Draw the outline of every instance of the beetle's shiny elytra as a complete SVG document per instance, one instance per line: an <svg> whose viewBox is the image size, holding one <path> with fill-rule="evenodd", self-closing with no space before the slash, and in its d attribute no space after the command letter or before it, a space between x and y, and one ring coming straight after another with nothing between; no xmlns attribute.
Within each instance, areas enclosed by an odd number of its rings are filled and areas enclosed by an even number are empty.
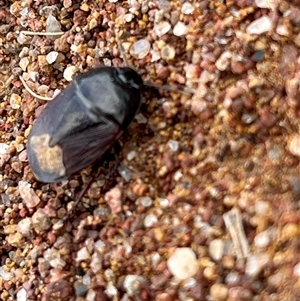
<svg viewBox="0 0 300 301"><path fill-rule="evenodd" d="M27 150L29 162L33 172L38 180L44 182L59 182L86 167L101 157L108 148L114 143L133 120L139 109L141 102L141 93L140 88L143 83L142 78L132 69L128 67L121 68L111 67L100 67L79 75L54 99L48 103L34 123L28 139Z"/></svg>

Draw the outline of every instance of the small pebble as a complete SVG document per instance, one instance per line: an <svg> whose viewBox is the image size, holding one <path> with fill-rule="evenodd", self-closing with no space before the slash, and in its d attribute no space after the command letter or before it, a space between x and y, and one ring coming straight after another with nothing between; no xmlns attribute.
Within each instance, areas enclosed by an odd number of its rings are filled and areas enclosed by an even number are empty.
<svg viewBox="0 0 300 301"><path fill-rule="evenodd" d="M276 7L279 3L277 0L255 0L255 5L256 3L257 7L262 8L275 9Z"/></svg>
<svg viewBox="0 0 300 301"><path fill-rule="evenodd" d="M32 223L30 218L25 218L19 221L17 228L17 231L23 235L25 237L30 237L32 234Z"/></svg>
<svg viewBox="0 0 300 301"><path fill-rule="evenodd" d="M169 45L165 45L161 50L161 58L166 60L170 60L174 59L176 53L174 47L173 47Z"/></svg>
<svg viewBox="0 0 300 301"><path fill-rule="evenodd" d="M118 168L118 171L119 173L126 182L129 182L130 181L132 177L132 173L130 169L125 165L124 164L120 164Z"/></svg>
<svg viewBox="0 0 300 301"><path fill-rule="evenodd" d="M178 171L177 170L173 176L174 181L179 181L183 176L182 172L179 170Z"/></svg>
<svg viewBox="0 0 300 301"><path fill-rule="evenodd" d="M20 53L19 52L19 57L22 58L28 56L29 52L29 48L27 47L23 47Z"/></svg>
<svg viewBox="0 0 300 301"><path fill-rule="evenodd" d="M223 71L229 66L232 55L233 54L229 51L224 51L218 59L215 64L218 70Z"/></svg>
<svg viewBox="0 0 300 301"><path fill-rule="evenodd" d="M21 288L17 293L17 301L27 301L27 293L25 289L23 288Z"/></svg>
<svg viewBox="0 0 300 301"><path fill-rule="evenodd" d="M58 269L62 269L66 264L66 263L62 258L58 257L59 258L54 258L50 261L49 262L51 267Z"/></svg>
<svg viewBox="0 0 300 301"><path fill-rule="evenodd" d="M247 258L246 269L245 267L245 272L249 277L254 278L264 269L269 262L270 260L270 256L266 253L262 253L260 254L252 254Z"/></svg>
<svg viewBox="0 0 300 301"><path fill-rule="evenodd" d="M62 31L60 23L52 14L49 14L46 20L46 32L60 32ZM60 36L49 36L54 39L55 39L59 37Z"/></svg>
<svg viewBox="0 0 300 301"><path fill-rule="evenodd" d="M34 230L39 234L44 232L48 230L51 226L52 224L50 219L44 212L42 208L38 208L36 212L33 214L32 218L32 222Z"/></svg>
<svg viewBox="0 0 300 301"><path fill-rule="evenodd" d="M146 196L147 197L140 197L137 199L137 203L138 203L145 207L150 207L152 205L153 201L150 197Z"/></svg>
<svg viewBox="0 0 300 301"><path fill-rule="evenodd" d="M155 62L159 60L160 60L161 56L159 52L155 50L151 49L153 50L150 50L151 56L151 62Z"/></svg>
<svg viewBox="0 0 300 301"><path fill-rule="evenodd" d="M168 141L168 145L171 151L174 152L178 151L179 147L179 142L175 140L171 139Z"/></svg>
<svg viewBox="0 0 300 301"><path fill-rule="evenodd" d="M218 276L217 270L216 266L208 266L204 268L203 273L204 278L210 281L214 281L217 280Z"/></svg>
<svg viewBox="0 0 300 301"><path fill-rule="evenodd" d="M80 7L80 9L86 12L88 12L90 9L89 5L86 3L82 3Z"/></svg>
<svg viewBox="0 0 300 301"><path fill-rule="evenodd" d="M228 273L225 279L225 281L228 285L232 286L237 285L237 284L240 279L240 277L238 273L233 271L233 272Z"/></svg>
<svg viewBox="0 0 300 301"><path fill-rule="evenodd" d="M168 260L167 263L168 268L170 271L172 275L181 280L184 280L194 276L198 271L199 269L199 265L194 252L191 248L177 248L175 251Z"/></svg>
<svg viewBox="0 0 300 301"><path fill-rule="evenodd" d="M20 59L19 65L23 71L26 71L27 69L28 63L29 65L29 61L28 57L24 57Z"/></svg>
<svg viewBox="0 0 300 301"><path fill-rule="evenodd" d="M57 281L48 283L45 288L45 291L41 300L49 301L52 300L70 300L70 296L73 296L73 287L70 281L63 279Z"/></svg>
<svg viewBox="0 0 300 301"><path fill-rule="evenodd" d="M77 281L74 285L75 291L75 293L77 297L81 297L85 296L88 290L88 288L85 284L78 282Z"/></svg>
<svg viewBox="0 0 300 301"><path fill-rule="evenodd" d="M188 15L193 13L194 11L194 6L189 2L184 2L182 6L181 11L182 13Z"/></svg>
<svg viewBox="0 0 300 301"><path fill-rule="evenodd" d="M12 94L10 98L10 104L12 109L19 109L21 105L22 101L20 96L18 94L12 93Z"/></svg>
<svg viewBox="0 0 300 301"><path fill-rule="evenodd" d="M82 261L86 261L86 260L91 258L91 256L87 249L87 247L84 247L80 249L77 253L76 261L78 262Z"/></svg>
<svg viewBox="0 0 300 301"><path fill-rule="evenodd" d="M271 30L272 28L272 23L271 19L267 16L263 16L254 21L247 27L246 32L249 34L256 34L258 35Z"/></svg>
<svg viewBox="0 0 300 301"><path fill-rule="evenodd" d="M168 207L170 204L169 200L165 198L159 198L158 200L161 207Z"/></svg>
<svg viewBox="0 0 300 301"><path fill-rule="evenodd" d="M36 194L29 183L25 181L19 181L18 187L21 198L24 200L25 205L29 208L33 208L37 206L40 202L40 199Z"/></svg>
<svg viewBox="0 0 300 301"><path fill-rule="evenodd" d="M129 23L130 22L133 20L134 16L133 14L129 13L130 14L125 14L124 18L125 22Z"/></svg>
<svg viewBox="0 0 300 301"><path fill-rule="evenodd" d="M124 280L124 281L123 285L128 295L131 296L138 295L140 292L143 286L146 282L146 278L136 275L127 275Z"/></svg>
<svg viewBox="0 0 300 301"><path fill-rule="evenodd" d="M92 289L89 289L85 297L85 301L96 301L97 299L96 300L97 295L96 291Z"/></svg>
<svg viewBox="0 0 300 301"><path fill-rule="evenodd" d="M294 276L299 278L300 280L300 262L298 262L294 267Z"/></svg>
<svg viewBox="0 0 300 301"><path fill-rule="evenodd" d="M186 78L192 80L198 80L198 79L200 75L200 70L198 66L194 64L188 64L184 66L184 70L186 75Z"/></svg>
<svg viewBox="0 0 300 301"><path fill-rule="evenodd" d="M270 209L270 204L268 202L260 200L257 200L256 204L255 202L255 210L258 215L264 215L268 213Z"/></svg>
<svg viewBox="0 0 300 301"><path fill-rule="evenodd" d="M240 300L247 301L254 301L253 296L250 290L246 289L241 286L235 286L237 287L233 287L229 288L228 295L228 300L237 301L242 301Z"/></svg>
<svg viewBox="0 0 300 301"><path fill-rule="evenodd" d="M46 55L46 59L49 64L53 64L56 60L58 56L58 52L56 51L52 51L50 52Z"/></svg>
<svg viewBox="0 0 300 301"><path fill-rule="evenodd" d="M28 74L30 78L33 82L36 82L39 78L39 73L35 71L29 71Z"/></svg>
<svg viewBox="0 0 300 301"><path fill-rule="evenodd" d="M105 293L110 297L113 297L117 295L118 291L116 287L115 287L111 281L109 281L106 287Z"/></svg>
<svg viewBox="0 0 300 301"><path fill-rule="evenodd" d="M0 155L2 155L6 154L9 148L9 145L5 143L0 143Z"/></svg>
<svg viewBox="0 0 300 301"><path fill-rule="evenodd" d="M259 50L255 52L252 56L252 60L256 62L262 61L263 60L265 55L265 51Z"/></svg>
<svg viewBox="0 0 300 301"><path fill-rule="evenodd" d="M171 28L171 24L170 23L166 21L163 21L159 23L154 25L154 30L157 36L160 37L167 33Z"/></svg>
<svg viewBox="0 0 300 301"><path fill-rule="evenodd" d="M269 233L268 231L264 231L262 232L257 234L254 239L254 244L259 248L265 248L269 245L271 240L270 239Z"/></svg>
<svg viewBox="0 0 300 301"><path fill-rule="evenodd" d="M14 247L19 248L24 247L24 245L25 241L23 235L22 237L21 233L20 233L16 232L18 233L13 233L6 236L6 240L8 244Z"/></svg>
<svg viewBox="0 0 300 301"><path fill-rule="evenodd" d="M49 248L44 251L43 256L46 261L44 261L49 263L51 267L60 269L64 267L66 264L64 260L62 260L59 252L60 251L55 248Z"/></svg>
<svg viewBox="0 0 300 301"><path fill-rule="evenodd" d="M37 89L37 93L40 95L47 95L47 94L49 90L49 86L45 85L40 85Z"/></svg>
<svg viewBox="0 0 300 301"><path fill-rule="evenodd" d="M149 228L153 226L158 222L158 218L154 215L152 214L148 214L150 215L146 215L144 221L144 226L147 228Z"/></svg>
<svg viewBox="0 0 300 301"><path fill-rule="evenodd" d="M215 239L211 241L209 245L209 253L212 259L216 261L220 261L222 258L224 253L224 249L225 245L224 246L224 241L220 239Z"/></svg>
<svg viewBox="0 0 300 301"><path fill-rule="evenodd" d="M137 153L136 151L130 151L127 155L127 160L130 161L134 159L136 157Z"/></svg>
<svg viewBox="0 0 300 301"><path fill-rule="evenodd" d="M99 240L95 242L94 246L95 250L96 250L100 253L103 253L105 250L106 245L105 244L102 240Z"/></svg>
<svg viewBox="0 0 300 301"><path fill-rule="evenodd" d="M163 292L165 293L158 293L156 296L155 301L172 301L173 299L170 295L170 294Z"/></svg>
<svg viewBox="0 0 300 301"><path fill-rule="evenodd" d="M76 71L76 67L74 66L68 66L64 71L63 73L63 77L69 82L71 82L73 80L73 76Z"/></svg>
<svg viewBox="0 0 300 301"><path fill-rule="evenodd" d="M12 169L15 171L20 174L22 171L22 164L19 162L13 162L11 165Z"/></svg>
<svg viewBox="0 0 300 301"><path fill-rule="evenodd" d="M102 264L102 258L98 252L94 252L92 256L91 264L90 267L91 265L91 270L92 270L94 274L96 274L101 270L103 265Z"/></svg>
<svg viewBox="0 0 300 301"><path fill-rule="evenodd" d="M31 39L23 33L21 32L20 32L17 38L17 42L21 45L25 44L27 42Z"/></svg>
<svg viewBox="0 0 300 301"><path fill-rule="evenodd" d="M14 276L14 274L12 272L6 271L4 267L2 266L0 266L0 275L1 279L3 279L5 281L10 281Z"/></svg>
<svg viewBox="0 0 300 301"><path fill-rule="evenodd" d="M188 30L188 28L183 22L179 21L180 22L177 22L173 29L173 34L176 36L183 36L187 34Z"/></svg>
<svg viewBox="0 0 300 301"><path fill-rule="evenodd" d="M147 118L143 115L140 113L136 115L135 118L137 122L137 123L142 124L146 124L147 122Z"/></svg>
<svg viewBox="0 0 300 301"><path fill-rule="evenodd" d="M289 223L285 225L284 226L281 231L281 235L283 239L288 240L295 238L299 238L300 236L300 225L295 223Z"/></svg>
<svg viewBox="0 0 300 301"><path fill-rule="evenodd" d="M151 46L148 40L144 39L141 39L134 43L130 49L130 53L134 58L138 59L142 59L146 57L150 51Z"/></svg>
<svg viewBox="0 0 300 301"><path fill-rule="evenodd" d="M298 157L300 157L300 135L294 135L290 140L288 143L288 150L294 155Z"/></svg>
<svg viewBox="0 0 300 301"><path fill-rule="evenodd" d="M112 213L116 214L122 211L122 199L121 201L122 196L122 192L120 187L118 186L116 186L106 193L104 197L105 200L108 204L112 212Z"/></svg>
<svg viewBox="0 0 300 301"><path fill-rule="evenodd" d="M276 28L276 32L277 34L282 36L289 37L291 33L291 31L287 25L285 24L279 24Z"/></svg>
<svg viewBox="0 0 300 301"><path fill-rule="evenodd" d="M228 290L227 286L221 283L214 283L210 288L210 294L213 301L224 301L227 299L228 295Z"/></svg>
<svg viewBox="0 0 300 301"><path fill-rule="evenodd" d="M282 286L282 283L285 283L287 278L287 277L284 272L278 271L278 272L268 276L267 281L270 286L278 289L279 288Z"/></svg>
<svg viewBox="0 0 300 301"><path fill-rule="evenodd" d="M91 283L91 277L87 272L82 278L82 283L89 286Z"/></svg>

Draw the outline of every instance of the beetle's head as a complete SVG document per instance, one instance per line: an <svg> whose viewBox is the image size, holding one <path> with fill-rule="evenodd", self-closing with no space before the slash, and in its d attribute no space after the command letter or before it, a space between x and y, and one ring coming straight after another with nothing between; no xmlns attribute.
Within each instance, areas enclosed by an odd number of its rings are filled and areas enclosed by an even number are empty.
<svg viewBox="0 0 300 301"><path fill-rule="evenodd" d="M143 85L143 81L139 74L136 71L129 67L124 67L122 68L116 68L116 75L119 81L123 84L130 87L130 88L139 89Z"/></svg>

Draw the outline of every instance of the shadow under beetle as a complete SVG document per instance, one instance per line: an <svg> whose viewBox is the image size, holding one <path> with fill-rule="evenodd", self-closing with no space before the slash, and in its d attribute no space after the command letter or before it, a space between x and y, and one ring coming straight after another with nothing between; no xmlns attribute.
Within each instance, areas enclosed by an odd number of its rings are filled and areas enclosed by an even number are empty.
<svg viewBox="0 0 300 301"><path fill-rule="evenodd" d="M48 183L61 181L91 164L101 157L121 135L133 120L141 105L141 88L143 84L143 80L137 72L128 67L119 68L115 67L100 67L79 75L61 93L48 103L34 123L28 139L27 148L28 158L32 171L39 181Z"/></svg>

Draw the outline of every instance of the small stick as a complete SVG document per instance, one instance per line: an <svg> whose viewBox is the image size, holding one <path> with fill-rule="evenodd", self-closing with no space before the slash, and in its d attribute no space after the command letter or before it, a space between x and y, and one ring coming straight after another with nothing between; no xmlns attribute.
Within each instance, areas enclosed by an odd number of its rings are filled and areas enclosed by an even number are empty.
<svg viewBox="0 0 300 301"><path fill-rule="evenodd" d="M24 31L20 31L21 34L32 36L36 35L53 36L57 36L62 35L66 32L40 32ZM29 88L29 87L26 83L22 76L19 76L19 78L23 84L26 90L34 97L42 100L49 101L53 99L54 98L45 97L37 94Z"/></svg>
<svg viewBox="0 0 300 301"><path fill-rule="evenodd" d="M116 27L115 34L119 50L125 63L126 67L129 67L129 63L126 56L124 48L121 43L119 38L117 29Z"/></svg>
<svg viewBox="0 0 300 301"><path fill-rule="evenodd" d="M230 235L231 235L233 244L234 247L236 252L237 258L242 259L246 258L248 257L250 253L250 249L248 241L244 230L241 213L240 212L237 208L234 208L229 211L223 214L223 218L225 223L225 225L228 230Z"/></svg>
<svg viewBox="0 0 300 301"><path fill-rule="evenodd" d="M62 35L66 32L40 32L24 31L20 31L21 34L35 36L33 35L38 35L53 36L57 36Z"/></svg>
<svg viewBox="0 0 300 301"><path fill-rule="evenodd" d="M33 91L30 88L27 84L22 76L20 74L19 78L27 91L34 97L39 99L47 101L50 101L54 98L51 98L43 96L37 94Z"/></svg>

